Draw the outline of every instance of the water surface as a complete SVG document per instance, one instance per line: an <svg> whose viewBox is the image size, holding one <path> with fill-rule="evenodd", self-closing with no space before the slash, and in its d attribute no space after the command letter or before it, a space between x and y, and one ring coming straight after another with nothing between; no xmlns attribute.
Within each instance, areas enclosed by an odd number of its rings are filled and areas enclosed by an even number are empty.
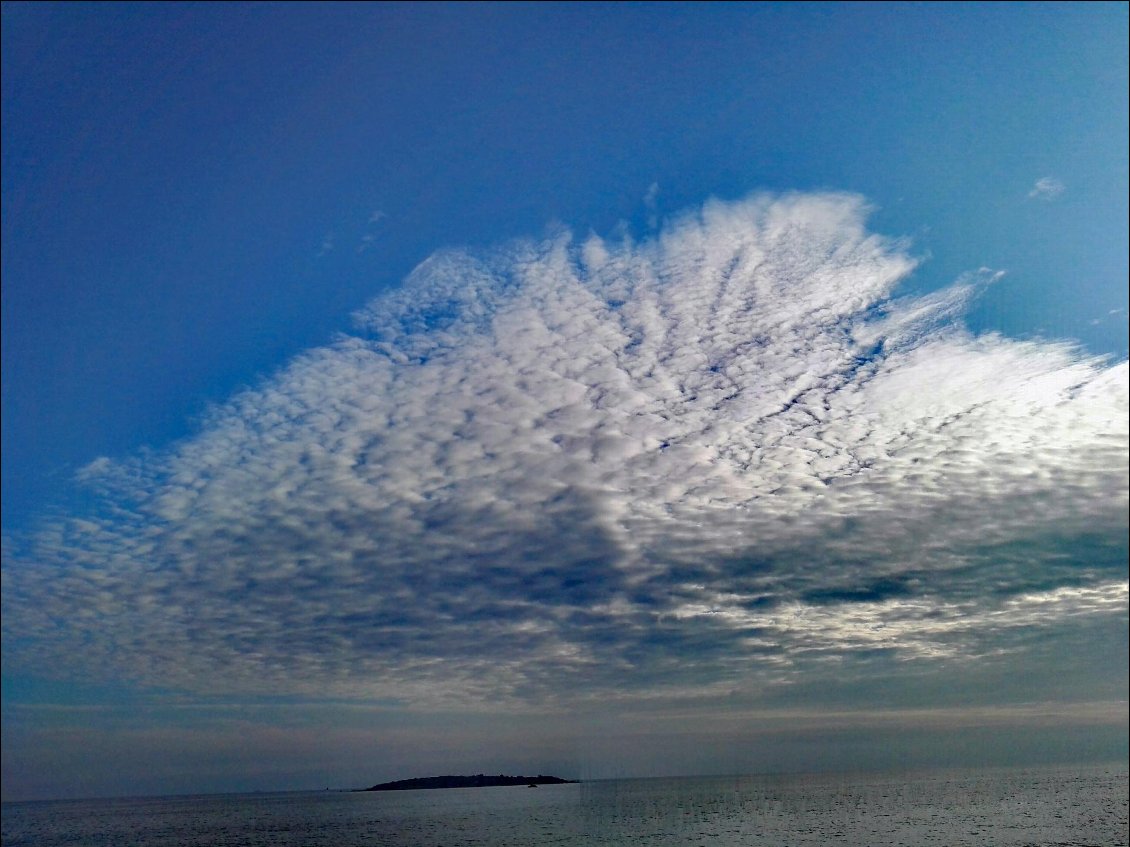
<svg viewBox="0 0 1130 847"><path fill-rule="evenodd" d="M832 844L878 847L904 845L1065 847L1069 845L1127 846L1128 786L1126 766L1106 767L928 772L909 774L755 776L597 781L571 785L380 792L305 792L16 803L3 805L2 839L5 847L28 845L83 847L240 847L380 845L384 847L528 847L532 845L742 845L803 847Z"/></svg>

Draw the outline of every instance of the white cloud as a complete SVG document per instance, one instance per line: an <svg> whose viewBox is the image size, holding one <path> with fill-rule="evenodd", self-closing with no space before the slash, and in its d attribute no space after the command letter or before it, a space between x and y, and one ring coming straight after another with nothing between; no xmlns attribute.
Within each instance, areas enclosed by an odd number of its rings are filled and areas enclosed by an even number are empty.
<svg viewBox="0 0 1130 847"><path fill-rule="evenodd" d="M653 230L658 228L659 223L658 218L658 202L659 186L657 182L653 182L649 187L644 197L644 206L648 215L647 219L648 227Z"/></svg>
<svg viewBox="0 0 1130 847"><path fill-rule="evenodd" d="M1084 587L1066 586L1047 591L1018 594L988 605L979 597L954 602L934 597L902 597L826 605L791 602L769 611L758 611L742 602L755 598L719 594L708 603L689 603L673 613L678 617L718 616L726 625L739 630L759 630L754 640L760 646L791 642L804 651L838 657L847 650L890 649L902 659L943 658L950 659L977 658L977 645L987 645L996 652L1020 648L1002 637L1003 631L1037 628L1045 621L1097 615L1117 615L1125 611L1130 595L1130 587L1124 580Z"/></svg>
<svg viewBox="0 0 1130 847"><path fill-rule="evenodd" d="M298 692L439 702L545 702L605 693L725 686L735 675L770 686L833 658L843 666L883 649L899 660L938 661L1032 647L1015 629L1061 634L1083 620L1124 619L1128 432L1127 366L1086 358L1070 346L967 334L957 318L986 273L924 297L891 299L896 286L915 266L902 244L866 232L861 200L843 195L790 195L708 205L673 222L649 242L572 241L567 233L478 256L446 251L426 260L400 289L371 303L359 316L360 333L302 355L271 380L218 409L199 435L162 454L115 466L100 459L85 472L112 487L105 513L57 522L5 555L4 620L5 667L53 667L192 690Z"/></svg>
<svg viewBox="0 0 1130 847"><path fill-rule="evenodd" d="M388 216L383 210L375 210L370 215L366 224L367 231L362 234L356 251L359 254L366 252L376 241L377 235L373 230L376 225L381 223Z"/></svg>
<svg viewBox="0 0 1130 847"><path fill-rule="evenodd" d="M1059 196L1065 191L1066 187L1063 182L1056 178L1051 176L1047 176L1038 179L1028 194L1028 199L1035 199L1050 200Z"/></svg>

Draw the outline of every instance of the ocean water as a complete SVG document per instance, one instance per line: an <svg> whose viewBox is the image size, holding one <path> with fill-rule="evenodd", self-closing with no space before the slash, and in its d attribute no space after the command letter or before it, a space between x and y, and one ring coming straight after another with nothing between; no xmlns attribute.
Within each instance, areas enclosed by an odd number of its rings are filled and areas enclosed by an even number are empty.
<svg viewBox="0 0 1130 847"><path fill-rule="evenodd" d="M1128 805L1127 768L1105 767L926 772L907 774L754 776L596 781L572 785L382 792L306 792L11 803L2 808L3 847L22 845L228 847L380 845L384 847L529 847L533 845L790 845L894 845L997 846L1127 845Z"/></svg>

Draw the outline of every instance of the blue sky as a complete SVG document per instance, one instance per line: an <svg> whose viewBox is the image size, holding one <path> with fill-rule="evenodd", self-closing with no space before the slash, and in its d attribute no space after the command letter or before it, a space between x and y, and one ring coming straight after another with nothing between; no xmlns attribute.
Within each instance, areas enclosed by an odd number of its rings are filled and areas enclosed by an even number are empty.
<svg viewBox="0 0 1130 847"><path fill-rule="evenodd" d="M1126 754L1127 11L1124 4L813 5L791 4L3 5L3 272L4 788L5 798L365 784L437 770L566 771L577 776L1117 758Z"/></svg>

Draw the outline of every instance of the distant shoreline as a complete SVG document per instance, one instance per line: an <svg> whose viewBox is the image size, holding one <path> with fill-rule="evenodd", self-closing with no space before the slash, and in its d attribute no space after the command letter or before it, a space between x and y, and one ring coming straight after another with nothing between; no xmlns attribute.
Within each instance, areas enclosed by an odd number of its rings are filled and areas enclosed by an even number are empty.
<svg viewBox="0 0 1130 847"><path fill-rule="evenodd" d="M482 787L514 786L519 785L534 787L542 785L571 784L579 781L546 775L528 776L492 775L476 774L478 775L450 775L414 778L377 784L357 791L382 791Z"/></svg>

